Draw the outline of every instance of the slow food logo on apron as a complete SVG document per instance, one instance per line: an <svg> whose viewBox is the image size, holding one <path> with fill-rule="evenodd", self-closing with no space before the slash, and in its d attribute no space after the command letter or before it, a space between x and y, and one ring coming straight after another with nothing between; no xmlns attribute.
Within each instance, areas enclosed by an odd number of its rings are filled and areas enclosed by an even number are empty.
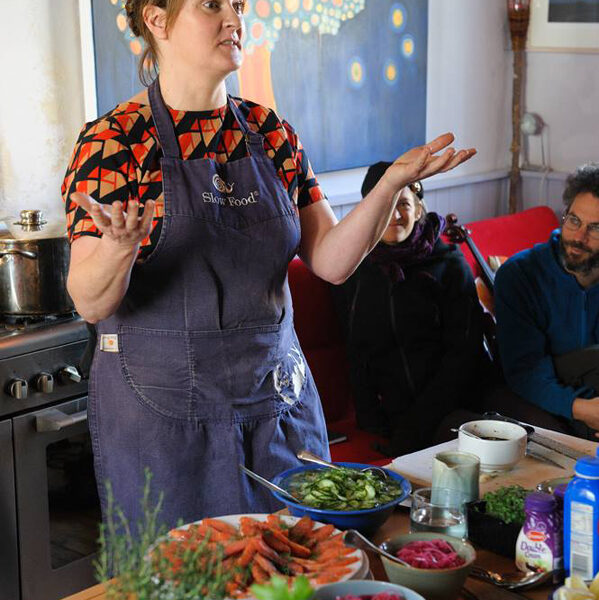
<svg viewBox="0 0 599 600"><path fill-rule="evenodd" d="M205 203L209 203L218 204L222 206L229 206L234 207L249 206L258 203L258 190L253 191L246 197L237 198L232 194L234 185L234 183L227 184L218 174L215 174L212 179L212 183L215 189L222 194L228 194L225 196L218 195L211 192L203 192L202 197Z"/></svg>

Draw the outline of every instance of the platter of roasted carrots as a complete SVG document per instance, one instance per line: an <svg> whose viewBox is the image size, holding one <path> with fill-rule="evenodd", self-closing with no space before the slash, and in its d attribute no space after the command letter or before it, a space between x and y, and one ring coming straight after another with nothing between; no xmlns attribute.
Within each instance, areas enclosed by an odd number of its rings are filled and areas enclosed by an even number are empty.
<svg viewBox="0 0 599 600"><path fill-rule="evenodd" d="M267 583L273 575L286 576L289 581L300 575L306 576L314 587L325 584L358 577L365 577L368 572L367 558L363 552L344 545L341 532L332 525L319 523L305 516L301 518L275 514L248 514L209 518L171 530L166 538L161 543L163 553L176 556L182 545L190 547L207 541L208 545L219 551L223 559L222 568L233 575L227 584L227 596L238 598L250 596L249 587L255 583Z"/></svg>

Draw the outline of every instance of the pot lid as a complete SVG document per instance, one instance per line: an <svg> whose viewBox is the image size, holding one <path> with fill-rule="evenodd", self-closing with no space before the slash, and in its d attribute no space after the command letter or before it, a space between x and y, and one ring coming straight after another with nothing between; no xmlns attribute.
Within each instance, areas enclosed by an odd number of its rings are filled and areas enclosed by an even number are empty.
<svg viewBox="0 0 599 600"><path fill-rule="evenodd" d="M4 221L0 221L0 240L14 240L12 241L39 239L58 238L66 237L66 225L63 219L49 222L45 218L41 210L33 209L21 210L19 218L11 217L7 217Z"/></svg>

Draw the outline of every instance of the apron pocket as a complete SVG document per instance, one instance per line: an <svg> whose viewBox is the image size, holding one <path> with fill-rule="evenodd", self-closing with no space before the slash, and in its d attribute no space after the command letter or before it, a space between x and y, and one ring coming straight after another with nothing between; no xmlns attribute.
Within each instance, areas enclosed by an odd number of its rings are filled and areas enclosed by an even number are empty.
<svg viewBox="0 0 599 600"><path fill-rule="evenodd" d="M140 402L163 416L185 419L191 417L192 393L192 366L189 358L190 354L187 333L178 331L158 330L129 327L120 327L119 332L119 354L123 375Z"/></svg>
<svg viewBox="0 0 599 600"><path fill-rule="evenodd" d="M197 398L198 408L202 413L201 405L216 403L239 406L251 404L268 399L270 392L270 374L277 362L280 334L280 325L273 325L231 329L218 331L190 332L190 340L196 380L193 397Z"/></svg>

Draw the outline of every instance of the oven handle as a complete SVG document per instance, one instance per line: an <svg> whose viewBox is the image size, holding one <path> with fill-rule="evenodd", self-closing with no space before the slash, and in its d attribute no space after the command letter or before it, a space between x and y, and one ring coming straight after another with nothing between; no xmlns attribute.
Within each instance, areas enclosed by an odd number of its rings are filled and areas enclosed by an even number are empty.
<svg viewBox="0 0 599 600"><path fill-rule="evenodd" d="M37 432L50 432L59 431L65 428L87 420L87 409L73 414L66 414L54 408L45 411L36 416L36 422L35 424Z"/></svg>

